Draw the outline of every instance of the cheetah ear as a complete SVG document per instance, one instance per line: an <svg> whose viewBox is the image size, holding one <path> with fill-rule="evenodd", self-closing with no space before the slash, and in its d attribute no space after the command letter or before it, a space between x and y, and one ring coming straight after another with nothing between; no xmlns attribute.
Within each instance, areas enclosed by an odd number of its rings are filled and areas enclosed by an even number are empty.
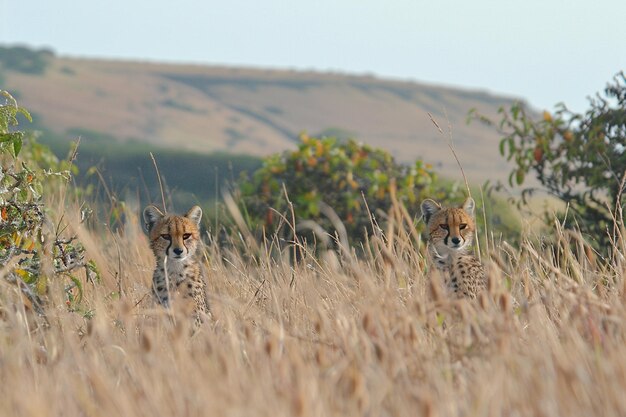
<svg viewBox="0 0 626 417"><path fill-rule="evenodd" d="M422 202L421 207L422 216L425 223L428 223L431 217L439 211L441 207L438 203L431 199L426 199Z"/></svg>
<svg viewBox="0 0 626 417"><path fill-rule="evenodd" d="M472 216L474 215L475 204L474 200L470 197L468 197L463 204L462 208L466 211L465 212Z"/></svg>
<svg viewBox="0 0 626 417"><path fill-rule="evenodd" d="M194 206L187 212L188 213L184 216L191 220L199 226L202 216L202 209L198 206Z"/></svg>
<svg viewBox="0 0 626 417"><path fill-rule="evenodd" d="M163 218L164 214L156 207L151 204L144 209L143 214L145 225L148 231L151 231L156 222Z"/></svg>

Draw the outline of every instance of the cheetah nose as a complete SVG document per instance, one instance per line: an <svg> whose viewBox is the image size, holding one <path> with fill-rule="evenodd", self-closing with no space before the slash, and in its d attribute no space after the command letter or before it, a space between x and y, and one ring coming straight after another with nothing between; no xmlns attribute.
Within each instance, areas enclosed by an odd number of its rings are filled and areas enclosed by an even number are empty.
<svg viewBox="0 0 626 417"><path fill-rule="evenodd" d="M458 245L460 242L461 241L459 237L453 237L451 240L453 244Z"/></svg>
<svg viewBox="0 0 626 417"><path fill-rule="evenodd" d="M181 255L183 253L183 249L181 248L174 248L173 251L176 255Z"/></svg>

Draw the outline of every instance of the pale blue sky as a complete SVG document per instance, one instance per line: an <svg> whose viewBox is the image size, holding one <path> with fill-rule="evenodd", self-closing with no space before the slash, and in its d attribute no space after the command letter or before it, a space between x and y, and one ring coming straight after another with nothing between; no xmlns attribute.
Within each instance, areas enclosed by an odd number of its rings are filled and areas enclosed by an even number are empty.
<svg viewBox="0 0 626 417"><path fill-rule="evenodd" d="M105 1L37 0L24 1L0 0L0 43L24 43L34 46L49 46L62 55L303 69L332 70L351 73L372 73L378 76L481 89L524 98L539 109L551 109L561 100L576 110L586 109L586 96L600 90L615 73L626 67L626 0L566 1L530 0L513 2L504 0L446 1L397 0L377 1L366 0L264 1L229 0L215 1L111 0Z"/></svg>

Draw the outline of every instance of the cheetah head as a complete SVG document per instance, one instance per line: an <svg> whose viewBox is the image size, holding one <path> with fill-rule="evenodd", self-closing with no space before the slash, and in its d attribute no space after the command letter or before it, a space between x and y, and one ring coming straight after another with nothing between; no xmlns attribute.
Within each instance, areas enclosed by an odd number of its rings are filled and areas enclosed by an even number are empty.
<svg viewBox="0 0 626 417"><path fill-rule="evenodd" d="M438 203L431 199L427 199L422 202L421 207L422 215L427 227L429 238L429 243L433 245L438 253L444 256L453 252L464 252L471 246L475 230L474 210L475 206L474 200L469 196L465 201L462 206L445 208Z"/></svg>

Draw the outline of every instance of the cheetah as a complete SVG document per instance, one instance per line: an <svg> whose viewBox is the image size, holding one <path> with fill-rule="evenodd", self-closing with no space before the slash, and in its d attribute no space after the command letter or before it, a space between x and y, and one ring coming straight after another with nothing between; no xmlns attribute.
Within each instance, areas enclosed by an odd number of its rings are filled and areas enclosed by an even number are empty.
<svg viewBox="0 0 626 417"><path fill-rule="evenodd" d="M169 309L171 296L176 292L180 292L185 299L190 300L193 308L194 328L198 328L209 313L208 303L206 295L206 284L200 262L194 255L200 241L199 225L202 217L202 209L197 206L192 207L184 216L164 214L157 207L150 205L144 209L143 215L149 237L151 249L153 250L156 260L156 265L153 275L153 292L158 303Z"/></svg>
<svg viewBox="0 0 626 417"><path fill-rule="evenodd" d="M469 196L461 207L444 208L434 200L428 199L424 200L421 205L422 214L428 230L428 251L436 268L442 273L445 285L449 292L457 297L476 298L486 287L486 278L482 264L470 251L475 229L474 210L476 202Z"/></svg>

